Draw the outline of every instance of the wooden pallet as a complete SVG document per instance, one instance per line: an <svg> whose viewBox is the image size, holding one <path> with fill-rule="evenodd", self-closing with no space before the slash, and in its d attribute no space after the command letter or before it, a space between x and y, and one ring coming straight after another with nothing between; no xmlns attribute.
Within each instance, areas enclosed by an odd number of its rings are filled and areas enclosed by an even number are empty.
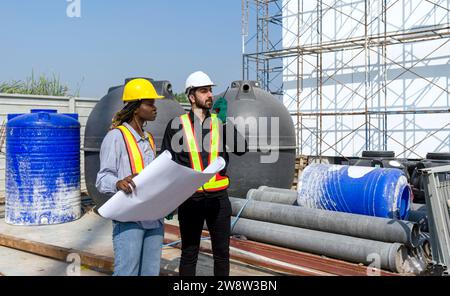
<svg viewBox="0 0 450 296"><path fill-rule="evenodd" d="M299 177L304 169L308 164L308 157L303 155L299 155L296 157L295 168L295 173L292 186L291 187L292 190L297 190L297 186Z"/></svg>

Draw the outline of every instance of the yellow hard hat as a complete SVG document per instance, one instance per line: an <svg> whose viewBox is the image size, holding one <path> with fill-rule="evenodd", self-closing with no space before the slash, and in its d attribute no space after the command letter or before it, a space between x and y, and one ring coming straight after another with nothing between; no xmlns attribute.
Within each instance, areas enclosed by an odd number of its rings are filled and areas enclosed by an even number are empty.
<svg viewBox="0 0 450 296"><path fill-rule="evenodd" d="M122 97L123 102L127 102L139 100L144 99L162 99L165 97L158 95L153 85L149 80L141 78L131 79L127 84L126 82L123 93L123 99Z"/></svg>

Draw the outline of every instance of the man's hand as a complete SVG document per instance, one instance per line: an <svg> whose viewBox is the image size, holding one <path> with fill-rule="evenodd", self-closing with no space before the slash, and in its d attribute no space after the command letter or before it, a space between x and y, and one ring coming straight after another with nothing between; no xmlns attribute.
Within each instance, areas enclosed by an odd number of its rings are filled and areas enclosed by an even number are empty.
<svg viewBox="0 0 450 296"><path fill-rule="evenodd" d="M136 176L137 176L137 174L133 174L121 180L116 183L116 188L119 190L121 190L128 194L132 193L133 189L137 187L136 186L132 179L133 178Z"/></svg>

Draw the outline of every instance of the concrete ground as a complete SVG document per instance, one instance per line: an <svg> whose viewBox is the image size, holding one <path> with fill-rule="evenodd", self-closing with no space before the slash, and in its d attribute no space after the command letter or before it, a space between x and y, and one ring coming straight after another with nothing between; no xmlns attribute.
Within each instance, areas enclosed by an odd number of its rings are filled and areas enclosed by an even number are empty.
<svg viewBox="0 0 450 296"><path fill-rule="evenodd" d="M4 247L0 247L0 272L5 276L74 276L78 275L83 276L104 276L108 274L98 272L82 267L76 268L69 262L67 263L53 259L48 258L13 249Z"/></svg>
<svg viewBox="0 0 450 296"><path fill-rule="evenodd" d="M110 220L105 219L90 211L84 215L79 220L68 223L58 225L36 226L15 226L6 224L4 219L0 219L0 234L14 237L15 238L91 253L99 256L103 256L113 259L112 238L112 224ZM69 264L65 262L55 260L7 248L1 247L0 252L0 273L7 275L66 275L66 270ZM181 251L178 248L164 247L161 264L163 274L173 275L177 275L180 255ZM238 262L232 260L230 275L246 275L261 276L274 275L273 272ZM200 254L198 262L197 271L197 275L213 275L213 263L212 256L208 254ZM81 275L104 275L99 273L81 268ZM0 208L0 215L4 215L3 214Z"/></svg>

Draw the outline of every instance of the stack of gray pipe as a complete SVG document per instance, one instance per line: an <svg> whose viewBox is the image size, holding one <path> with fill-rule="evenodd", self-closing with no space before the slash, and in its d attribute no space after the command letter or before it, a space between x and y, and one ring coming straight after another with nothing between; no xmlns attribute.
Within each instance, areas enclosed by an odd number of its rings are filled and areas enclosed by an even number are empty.
<svg viewBox="0 0 450 296"><path fill-rule="evenodd" d="M411 250L420 249L426 242L416 222L404 221L346 213L314 209L295 206L297 195L296 191L285 189L280 189L263 186L257 189L248 190L247 199L230 197L233 214L240 217L233 226L232 233L243 235L249 239L322 255L344 260L373 266L379 263L379 268L400 273L421 273L427 264L420 259L409 255Z"/></svg>

